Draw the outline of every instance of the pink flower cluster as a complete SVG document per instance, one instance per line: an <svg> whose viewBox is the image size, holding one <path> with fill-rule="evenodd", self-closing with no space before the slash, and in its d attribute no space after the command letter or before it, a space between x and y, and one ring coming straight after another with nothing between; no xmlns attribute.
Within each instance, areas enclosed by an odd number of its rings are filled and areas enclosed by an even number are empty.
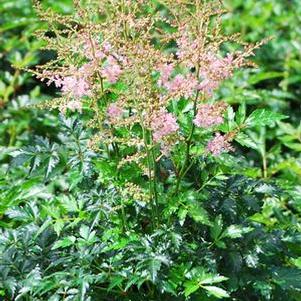
<svg viewBox="0 0 301 301"><path fill-rule="evenodd" d="M153 138L155 142L160 142L164 137L172 134L178 131L179 127L176 121L176 119L172 114L165 111L166 110L162 110L158 112L158 115L154 116L153 117L151 121L151 128L153 132Z"/></svg>
<svg viewBox="0 0 301 301"><path fill-rule="evenodd" d="M185 76L181 74L176 75L175 77L171 79L171 77L173 70L173 66L171 65L164 65L164 66L160 68L161 75L159 80L158 82L159 86L163 86L170 93L174 95L181 96L187 99L188 98L192 96L196 90L198 83L194 76L191 74L189 74Z"/></svg>
<svg viewBox="0 0 301 301"><path fill-rule="evenodd" d="M122 72L122 70L117 60L118 59L123 60L119 56L112 51L112 47L110 43L105 42L101 45L95 40L90 39L88 40L84 40L84 52L85 56L89 59L94 67L98 68L98 65L104 63L104 67L100 69L100 73L103 78L107 79L109 83L116 83L120 76Z"/></svg>
<svg viewBox="0 0 301 301"><path fill-rule="evenodd" d="M83 67L78 70L77 70L73 67L70 68L70 73L73 73L73 75L67 76L62 76L58 75L50 76L47 85L49 85L53 82L57 88L61 88L63 95L69 96L69 97L77 100L83 97L84 96L91 96L92 94L89 79L90 74L84 70L83 65Z"/></svg>
<svg viewBox="0 0 301 301"><path fill-rule="evenodd" d="M198 80L197 87L193 87L193 89L197 89L209 96L212 96L213 91L218 88L221 82L231 76L234 68L234 63L233 56L229 54L225 57L221 57L217 54L212 52L211 50L203 51L203 41L189 35L190 30L184 25L179 28L180 37L177 40L178 51L177 52L177 56L180 62L188 68L198 67L196 66L200 64L200 78L196 79Z"/></svg>
<svg viewBox="0 0 301 301"><path fill-rule="evenodd" d="M181 61L189 68L195 67L195 63L199 60L199 55L197 50L198 46L197 40L190 37L188 33L189 33L189 29L184 25L179 28L179 33L181 34L180 38L175 42L177 42L178 50L176 54L180 61Z"/></svg>
<svg viewBox="0 0 301 301"><path fill-rule="evenodd" d="M192 96L197 89L209 96L212 96L214 90L218 88L221 82L231 76L233 72L233 57L229 53L226 57L222 58L216 55L209 53L198 59L201 63L200 74L200 78L196 78L193 73L189 73L185 75L179 74L172 78L171 77L173 70L174 70L172 65L165 65L159 69L161 74L160 78L158 82L159 86L162 86L167 89L170 93L174 94L188 98ZM192 60L188 60L190 67L194 66ZM179 54L180 57L185 55L182 50Z"/></svg>
<svg viewBox="0 0 301 301"><path fill-rule="evenodd" d="M115 123L116 122L122 117L123 113L123 109L115 103L112 103L108 106L107 111L107 116L108 116L111 123Z"/></svg>
<svg viewBox="0 0 301 301"><path fill-rule="evenodd" d="M63 93L67 95L67 94L76 99L81 98L84 96L90 96L91 94L90 85L88 79L89 78L73 75L75 76L69 76L62 79L61 84L61 89Z"/></svg>
<svg viewBox="0 0 301 301"><path fill-rule="evenodd" d="M220 102L221 103L211 104L202 104L198 106L198 110L194 120L194 124L199 127L208 128L212 126L215 126L223 123L224 120L222 114L225 109L226 109L226 105L224 103Z"/></svg>
<svg viewBox="0 0 301 301"><path fill-rule="evenodd" d="M169 81L170 76L171 78L172 73L174 70L174 66L171 64L165 64L161 66L160 67L158 71L160 72L160 77L158 81L158 85L163 87L167 87L166 86Z"/></svg>
<svg viewBox="0 0 301 301"><path fill-rule="evenodd" d="M197 86L197 81L192 74L189 74L185 76L181 75L183 74L178 74L169 83L168 82L166 87L170 93L182 96L187 99L188 98L192 96L196 90Z"/></svg>
<svg viewBox="0 0 301 301"><path fill-rule="evenodd" d="M206 149L208 153L209 151L212 155L217 156L221 154L223 152L233 151L233 148L229 142L227 137L220 134L221 133L216 133L214 138L208 142Z"/></svg>
<svg viewBox="0 0 301 301"><path fill-rule="evenodd" d="M97 72L110 83L116 83L122 72L122 70L119 64L119 60L124 62L124 59L112 52L112 48L110 44L105 42L100 46L97 41L88 39L83 39L83 53L89 61L78 68L72 66L64 73L71 74L69 75L64 75L54 74L49 75L45 73L45 77L49 78L47 84L49 85L53 82L57 88L61 88L62 93L69 98L71 98L70 103L66 105L62 108L63 112L67 108L73 111L77 110L81 111L80 99L85 96L92 96L93 75Z"/></svg>
<svg viewBox="0 0 301 301"><path fill-rule="evenodd" d="M225 58L221 58L216 55L212 53L209 53L203 58L201 66L200 73L202 80L198 87L199 90L203 91L207 95L211 96L214 90L218 88L221 82L231 76L233 71L233 59L232 55L228 54Z"/></svg>

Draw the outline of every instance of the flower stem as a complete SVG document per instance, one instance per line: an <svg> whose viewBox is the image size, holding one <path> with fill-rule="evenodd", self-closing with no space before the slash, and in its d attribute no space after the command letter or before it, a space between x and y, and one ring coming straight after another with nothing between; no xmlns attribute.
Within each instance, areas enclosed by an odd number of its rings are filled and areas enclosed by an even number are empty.
<svg viewBox="0 0 301 301"><path fill-rule="evenodd" d="M186 168L187 165L190 157L190 149L193 135L195 128L195 126L193 122L195 115L196 117L197 109L197 103L199 96L200 93L198 89L193 105L193 115L191 129L188 137L186 140L186 145L185 158L184 163L179 173L178 179L177 180L175 194L178 193L179 189L179 186L182 179L189 170L191 168L192 164L189 165L187 169Z"/></svg>
<svg viewBox="0 0 301 301"><path fill-rule="evenodd" d="M152 169L151 158L152 146L150 151L148 144L146 133L146 129L145 129L142 115L140 112L140 123L142 128L142 132L143 136L144 146L146 150L147 156L148 171L149 185L149 191L151 203L152 219L153 219L152 224L154 229L154 225L156 222L155 211L157 214L157 195L156 184L154 184L154 178L153 180ZM153 199L154 201L155 199L155 207L154 204ZM155 169L154 172L155 174Z"/></svg>
<svg viewBox="0 0 301 301"><path fill-rule="evenodd" d="M155 202L156 214L158 225L160 221L159 209L158 200L157 182L157 164L154 152L154 148L152 146L150 150L150 151L153 163L154 173L153 178L153 182L154 198Z"/></svg>

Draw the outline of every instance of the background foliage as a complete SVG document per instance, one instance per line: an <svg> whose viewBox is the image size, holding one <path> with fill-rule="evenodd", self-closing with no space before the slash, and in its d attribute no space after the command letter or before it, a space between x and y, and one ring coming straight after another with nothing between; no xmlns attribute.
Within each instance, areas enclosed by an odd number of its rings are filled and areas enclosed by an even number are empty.
<svg viewBox="0 0 301 301"><path fill-rule="evenodd" d="M268 127L257 125L243 137L247 147L236 146L238 154L244 154L247 159L226 157L221 160L219 170L213 166L203 173L199 193L186 192L169 201L164 209L160 226L155 230L151 229L149 217L143 213L143 205L130 200L120 199L118 189L107 185L116 174L114 165L98 159L86 146L89 131L75 116L64 118L53 112L38 109L33 106L55 95L55 91L39 83L29 74L18 69L44 62L52 58L54 53L39 51L41 44L31 36L34 31L43 25L36 18L30 1L24 0L13 1L3 0L0 4L0 163L0 295L5 300L186 300L212 300L227 298L231 300L289 300L301 300L301 244L300 223L301 201L301 125L300 121L301 45L301 3L297 0L288 1L270 0L229 0L224 3L233 13L226 15L224 25L226 32L242 31L245 41L257 41L268 36L273 36L272 40L256 53L256 61L260 67L254 70L246 69L235 74L235 79L224 84L219 92L226 101L234 106L245 105L248 114L256 109L266 108L290 117L281 122L271 123ZM73 9L70 1L48 1L42 4L62 13L69 13ZM126 201L126 215L132 217L128 223L124 222L122 213L118 208L123 206ZM128 170L128 177L134 177L133 170Z"/></svg>

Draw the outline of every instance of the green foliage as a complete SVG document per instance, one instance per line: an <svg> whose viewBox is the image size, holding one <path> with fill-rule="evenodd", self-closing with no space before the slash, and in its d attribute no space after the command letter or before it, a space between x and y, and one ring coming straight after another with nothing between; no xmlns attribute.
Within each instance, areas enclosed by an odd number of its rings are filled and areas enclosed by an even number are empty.
<svg viewBox="0 0 301 301"><path fill-rule="evenodd" d="M265 109L259 109L254 111L253 111L246 121L246 126L251 127L256 126L260 126L273 125L275 121L279 121L284 118L286 117L282 115L281 114L270 111L266 111Z"/></svg>
<svg viewBox="0 0 301 301"><path fill-rule="evenodd" d="M174 163L167 159L160 161L157 172L162 180L157 188L161 195L157 204L152 205L138 196L124 195L126 181L144 185L136 166L124 167L121 174L111 149L111 161L105 153L96 153L86 146L93 131L86 129L86 121L73 117L64 117L29 106L43 101L55 92L43 85L38 86L34 79L17 68L32 66L53 56L39 51L41 43L31 37L33 31L42 26L36 19L31 5L27 0L15 1L1 1L0 44L0 231L0 299L7 300L33 301L48 300L52 301L69 300L181 301L185 300L296 301L301 300L301 215L301 156L300 91L301 72L300 57L300 20L301 4L297 1L264 1L246 0L224 1L233 9L232 17L225 20L225 29L229 32L244 31L246 40L254 41L267 36L275 37L257 53L255 59L261 67L255 71L247 69L234 75L236 80L224 84L218 93L228 102L234 105L235 110L229 110L220 131L225 133L239 125L244 129L235 139L236 153L245 155L246 159L225 154L216 160L204 157L197 145L191 149L194 160L180 192L165 194L167 184L174 183L172 172ZM43 1L44 6L52 6L56 11L67 13L72 10L70 1ZM183 162L184 156L180 153L177 162ZM119 149L125 153L131 150Z"/></svg>

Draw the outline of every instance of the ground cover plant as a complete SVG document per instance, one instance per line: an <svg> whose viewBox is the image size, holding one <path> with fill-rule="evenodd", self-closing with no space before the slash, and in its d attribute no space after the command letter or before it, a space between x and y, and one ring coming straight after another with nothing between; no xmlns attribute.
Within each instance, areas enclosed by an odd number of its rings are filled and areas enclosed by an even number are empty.
<svg viewBox="0 0 301 301"><path fill-rule="evenodd" d="M34 2L34 9L28 7L28 1L21 2L35 21L24 24L28 31L18 31L9 21L10 13L2 24L5 42L24 34L28 46L16 45L20 50L19 54L7 44L3 59L2 104L3 113L0 194L1 235L0 242L0 294L4 300L219 300L301 300L300 199L300 137L298 91L294 85L300 81L296 60L299 54L294 52L277 66L267 58L277 45L278 31L250 36L246 29L254 20L244 23L244 35L237 34L236 15L225 8L231 7L244 8L246 13L256 7L275 14L286 5L273 7L266 3L232 1L123 1L107 0L65 2L58 7L50 3ZM300 45L300 39L294 37L293 46ZM300 10L300 5L292 1L291 5ZM292 22L297 19L283 13ZM22 109L22 99L27 106ZM274 83L280 78L279 87Z"/></svg>

